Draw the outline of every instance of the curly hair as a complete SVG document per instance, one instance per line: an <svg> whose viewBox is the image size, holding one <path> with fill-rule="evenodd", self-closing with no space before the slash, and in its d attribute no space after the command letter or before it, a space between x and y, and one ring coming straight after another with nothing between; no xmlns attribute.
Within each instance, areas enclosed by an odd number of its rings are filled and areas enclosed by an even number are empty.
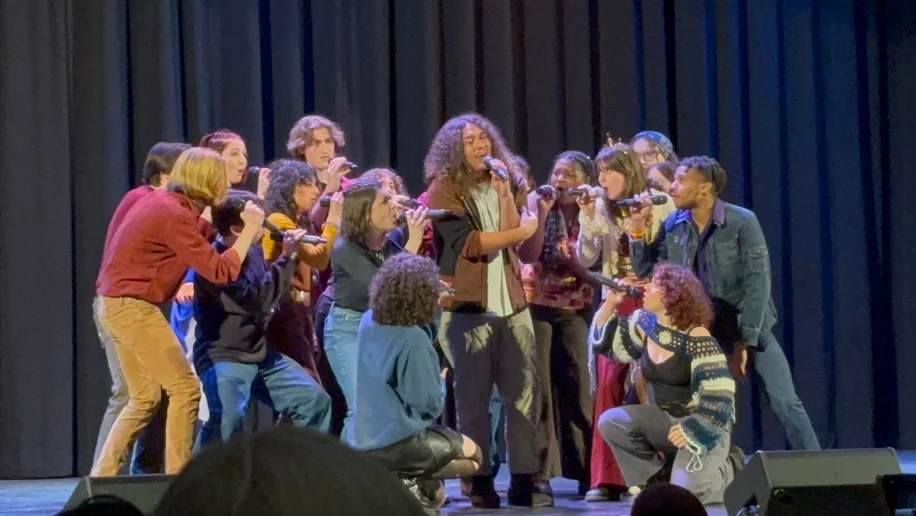
<svg viewBox="0 0 916 516"><path fill-rule="evenodd" d="M436 179L443 178L458 187L459 191L466 194L476 185L477 179L469 168L465 157L462 131L469 124L479 126L491 141L491 156L503 162L509 170L510 175L519 174L518 167L509 148L499 130L493 122L478 113L466 113L448 120L440 129L434 137L424 161L424 178L427 184L431 184Z"/></svg>
<svg viewBox="0 0 916 516"><path fill-rule="evenodd" d="M291 129L289 135L286 147L290 155L298 159L303 159L302 149L315 142L312 136L314 129L327 128L337 150L342 149L345 145L345 139L344 134L340 126L329 119L321 115L314 114L304 116L297 121Z"/></svg>
<svg viewBox="0 0 916 516"><path fill-rule="evenodd" d="M364 247L367 245L366 240L372 229L370 217L371 209L378 193L382 188L382 184L375 180L360 177L345 188L343 192L343 207L340 233L348 240Z"/></svg>
<svg viewBox="0 0 916 516"><path fill-rule="evenodd" d="M714 188L714 195L719 196L723 191L727 183L727 173L715 159L707 156L694 156L683 159L678 165L678 168L683 167L689 170L695 169L705 182L712 183Z"/></svg>
<svg viewBox="0 0 916 516"><path fill-rule="evenodd" d="M701 326L708 328L713 318L712 304L701 283L691 270L685 267L662 262L654 267L653 279L665 292L662 302L674 326L681 330L688 330L694 327Z"/></svg>
<svg viewBox="0 0 916 516"><path fill-rule="evenodd" d="M429 323L434 320L439 295L442 289L438 276L438 267L430 258L409 253L403 252L389 258L376 272L371 282L369 290L369 306L372 311L372 320L378 324L390 326L410 326Z"/></svg>
<svg viewBox="0 0 916 516"><path fill-rule="evenodd" d="M281 213L295 221L299 214L299 209L293 196L298 185L306 186L317 181L317 174L314 168L303 161L288 159L278 159L266 165L271 171L269 186L265 193L264 200L269 213Z"/></svg>
<svg viewBox="0 0 916 516"><path fill-rule="evenodd" d="M360 175L360 179L368 179L375 180L382 183L382 178L390 179L394 183L396 191L393 194L404 195L408 195L407 190L401 177L392 168L383 168L373 168L366 171Z"/></svg>

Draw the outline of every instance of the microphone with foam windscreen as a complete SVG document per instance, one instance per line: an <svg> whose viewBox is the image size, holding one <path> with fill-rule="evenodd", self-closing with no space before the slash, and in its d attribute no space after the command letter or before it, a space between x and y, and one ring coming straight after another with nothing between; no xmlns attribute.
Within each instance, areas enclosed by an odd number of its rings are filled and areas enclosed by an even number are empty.
<svg viewBox="0 0 916 516"><path fill-rule="evenodd" d="M505 180L509 180L508 172L502 167L497 166L493 157L489 155L483 156L483 163L487 170L494 172L500 179Z"/></svg>
<svg viewBox="0 0 916 516"><path fill-rule="evenodd" d="M620 207L633 207L640 206L642 202L634 198L628 198L615 201L615 204ZM655 205L665 205L668 201L669 197L665 195L653 195L646 198L650 204Z"/></svg>
<svg viewBox="0 0 916 516"><path fill-rule="evenodd" d="M593 271L587 271L587 276L594 281L600 284L621 292L634 299L640 299L643 295L642 289L630 285L626 285L613 278L608 277Z"/></svg>
<svg viewBox="0 0 916 516"><path fill-rule="evenodd" d="M286 233L265 218L263 221L262 226L270 233L272 238L277 241L282 241ZM299 242L313 245L326 243L327 240L319 236L306 234L299 238ZM245 209L245 201L240 198L233 198L229 200L234 209L236 209L240 213Z"/></svg>

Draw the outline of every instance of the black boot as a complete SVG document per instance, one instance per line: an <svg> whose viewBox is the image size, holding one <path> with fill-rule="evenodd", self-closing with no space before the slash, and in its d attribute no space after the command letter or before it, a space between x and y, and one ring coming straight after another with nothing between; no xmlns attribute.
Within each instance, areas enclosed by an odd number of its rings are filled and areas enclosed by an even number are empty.
<svg viewBox="0 0 916 516"><path fill-rule="evenodd" d="M509 505L532 507L549 507L554 505L552 494L546 493L534 480L533 475L529 474L512 474L509 487L507 493L507 497Z"/></svg>
<svg viewBox="0 0 916 516"><path fill-rule="evenodd" d="M489 475L482 475L470 477L470 487L468 496L473 507L481 508L496 509L500 507L500 498L495 489L493 477Z"/></svg>
<svg viewBox="0 0 916 516"><path fill-rule="evenodd" d="M401 480L416 500L426 515L431 516L437 516L441 513L436 506L422 490L416 478L405 478Z"/></svg>

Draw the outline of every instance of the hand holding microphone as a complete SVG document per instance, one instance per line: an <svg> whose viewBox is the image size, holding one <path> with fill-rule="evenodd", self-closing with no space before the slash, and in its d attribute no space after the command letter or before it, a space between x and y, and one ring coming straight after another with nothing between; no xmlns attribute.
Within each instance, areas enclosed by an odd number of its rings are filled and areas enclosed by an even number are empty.
<svg viewBox="0 0 916 516"><path fill-rule="evenodd" d="M491 171L495 176L504 181L508 181L509 177L505 164L489 155L485 155L483 158L483 163L487 170Z"/></svg>
<svg viewBox="0 0 916 516"><path fill-rule="evenodd" d="M336 157L331 160L327 169L328 175L326 186L326 191L331 192L335 192L339 190L341 186L341 181L344 176L357 167L354 163L349 161L344 157Z"/></svg>
<svg viewBox="0 0 916 516"><path fill-rule="evenodd" d="M632 200L632 204L623 204L618 201L618 205L625 206L629 206L630 215L629 220L629 230L631 233L641 233L645 231L647 222L652 210L653 205L666 204L668 197L661 195L652 195L648 192L643 192L635 196Z"/></svg>
<svg viewBox="0 0 916 516"><path fill-rule="evenodd" d="M588 271L586 274L589 278L597 283L608 287L612 290L618 293L625 295L634 299L640 299L643 295L642 289L634 286L624 284L617 280L593 271Z"/></svg>
<svg viewBox="0 0 916 516"><path fill-rule="evenodd" d="M249 227L255 228L260 227L263 223L267 223L264 212L254 203L250 201L245 202L240 199L235 199L239 201L234 204L240 209L240 218L244 223L246 228Z"/></svg>
<svg viewBox="0 0 916 516"><path fill-rule="evenodd" d="M259 227L263 226L271 235L275 240L280 241L284 240L286 232L282 230L266 219L262 210L254 203L250 201L246 202L239 198L234 198L229 201L240 213L240 217L246 228L249 227ZM326 243L325 239L315 235L302 234L298 240L301 243L315 244Z"/></svg>

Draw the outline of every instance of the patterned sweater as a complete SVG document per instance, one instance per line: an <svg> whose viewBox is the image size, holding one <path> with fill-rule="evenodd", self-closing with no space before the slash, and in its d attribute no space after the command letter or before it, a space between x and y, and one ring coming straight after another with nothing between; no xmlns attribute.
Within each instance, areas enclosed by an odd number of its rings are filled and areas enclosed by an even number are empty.
<svg viewBox="0 0 916 516"><path fill-rule="evenodd" d="M680 426L688 442L688 448L697 458L714 447L727 435L734 420L735 409L734 405L735 383L729 372L725 356L714 337L693 337L681 332L661 325L653 313L641 309L628 316L618 318L613 317L600 326L593 323L589 333L589 344L594 351L607 354L614 361L627 363L638 359L645 351L645 342L638 329L663 349L675 353L685 353L690 360L692 401L689 405L690 415L681 420Z"/></svg>

